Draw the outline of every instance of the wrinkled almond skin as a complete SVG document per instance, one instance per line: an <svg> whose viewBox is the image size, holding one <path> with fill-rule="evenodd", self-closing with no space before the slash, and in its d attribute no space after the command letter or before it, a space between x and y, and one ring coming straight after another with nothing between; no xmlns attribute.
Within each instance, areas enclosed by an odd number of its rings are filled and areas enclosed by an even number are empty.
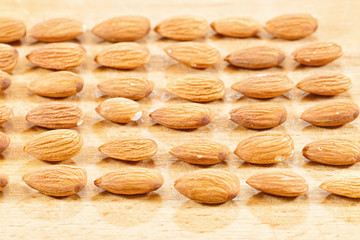
<svg viewBox="0 0 360 240"><path fill-rule="evenodd" d="M318 42L316 43L312 43L299 48L295 50L292 54L294 60L305 66L322 66L327 64L339 58L343 55L342 48L338 44L330 42Z"/></svg>
<svg viewBox="0 0 360 240"><path fill-rule="evenodd" d="M12 82L11 76L7 73L1 70L0 71L0 92L3 91L4 91L9 88Z"/></svg>
<svg viewBox="0 0 360 240"><path fill-rule="evenodd" d="M0 132L0 153L4 152L6 150L10 143L10 138L4 133Z"/></svg>
<svg viewBox="0 0 360 240"><path fill-rule="evenodd" d="M282 106L277 104L269 103L259 103L257 104L251 104L242 106L232 110L230 113L230 120L244 127L252 129L267 129L275 127L285 122L287 118L287 113L286 109Z"/></svg>
<svg viewBox="0 0 360 240"><path fill-rule="evenodd" d="M358 117L359 113L359 107L354 103L350 101L342 100L338 100L334 101L331 101L317 104L304 111L302 115L301 114L301 119L313 125L323 127L329 127L340 126L353 121Z"/></svg>
<svg viewBox="0 0 360 240"><path fill-rule="evenodd" d="M87 174L85 170L81 168L73 166L61 165L55 165L57 166L44 167L26 174L22 178L25 183L32 188L37 190L41 193L47 195L57 197L62 197L69 196L75 194L79 192L85 187L87 180Z"/></svg>
<svg viewBox="0 0 360 240"><path fill-rule="evenodd" d="M232 173L223 170L215 169L203 169L186 174L180 178L176 180L174 186L176 190L185 196L195 201L200 203L213 204L218 204L226 202L231 200L237 196L240 190L240 184L238 179L236 175Z"/></svg>
<svg viewBox="0 0 360 240"><path fill-rule="evenodd" d="M246 138L240 142L234 152L238 157L247 162L255 164L272 164L288 160L292 155L294 151L294 143L292 139L288 134L270 131L254 134Z"/></svg>
<svg viewBox="0 0 360 240"><path fill-rule="evenodd" d="M319 187L326 191L334 194L351 198L360 198L360 178L358 177L342 177L344 178L335 179L331 179L323 182Z"/></svg>
<svg viewBox="0 0 360 240"><path fill-rule="evenodd" d="M265 29L270 33L276 37L288 40L295 40L307 37L316 31L318 26L317 20L309 14L285 14L287 15L282 15L274 18L266 22Z"/></svg>
<svg viewBox="0 0 360 240"><path fill-rule="evenodd" d="M260 173L253 175L245 182L254 188L260 191L270 194L278 196L289 197L295 197L308 193L308 185L305 179L299 175L293 172L289 171L269 171L271 172Z"/></svg>
<svg viewBox="0 0 360 240"><path fill-rule="evenodd" d="M1 70L5 72L10 73L15 69L18 64L19 55L17 50L9 45L5 44L0 44L0 70Z"/></svg>
<svg viewBox="0 0 360 240"><path fill-rule="evenodd" d="M230 152L228 147L216 142L208 140L194 140L189 143L182 144L172 148L169 153L173 156L178 159L192 164L207 165L215 164L221 162L225 161Z"/></svg>
<svg viewBox="0 0 360 240"><path fill-rule="evenodd" d="M229 18L225 18L217 20L211 23L211 25L210 25L215 32L219 34L224 36L241 38L252 37L256 36L261 29L261 25L255 20L251 18L231 17L227 17Z"/></svg>
<svg viewBox="0 0 360 240"><path fill-rule="evenodd" d="M138 194L145 194L154 191L158 189L163 185L164 181L163 177L159 171L143 168L129 168L125 169L121 169L113 172L110 172L95 180L94 184L98 187L115 194L133 195Z"/></svg>
<svg viewBox="0 0 360 240"><path fill-rule="evenodd" d="M118 17L115 17L104 21L98 24L92 29L92 33L101 38L107 41L112 42L125 42L134 41L140 39L144 37L149 33L150 29L150 22L148 18L141 16L122 16Z"/></svg>
<svg viewBox="0 0 360 240"><path fill-rule="evenodd" d="M53 130L42 133L36 136L24 146L23 150L32 156L38 159L45 161L56 162L66 160L71 158L79 154L82 148L83 144L83 140L81 136L76 131L72 130L64 129L59 130Z"/></svg>
<svg viewBox="0 0 360 240"><path fill-rule="evenodd" d="M214 101L220 99L224 96L225 92L225 85L217 76L208 74L190 74L180 78L172 81L167 84L167 89L172 93L184 99L189 100L195 102L207 102Z"/></svg>
<svg viewBox="0 0 360 240"><path fill-rule="evenodd" d="M11 119L13 117L14 113L12 109L4 105L0 106L0 125L4 124L5 123Z"/></svg>
<svg viewBox="0 0 360 240"><path fill-rule="evenodd" d="M4 190L4 188L8 185L9 179L7 175L0 173L0 192Z"/></svg>
<svg viewBox="0 0 360 240"><path fill-rule="evenodd" d="M13 42L19 40L26 35L26 27L23 21L15 19L3 17L1 17L0 20L0 43L8 43Z"/></svg>
<svg viewBox="0 0 360 240"><path fill-rule="evenodd" d="M271 74L261 74L248 77L238 82L234 83L231 87L233 89L248 97L265 99L266 98L271 98L279 96L287 92L293 88L294 84L286 75L274 73L275 74L269 73Z"/></svg>
<svg viewBox="0 0 360 240"><path fill-rule="evenodd" d="M85 60L86 51L83 47L75 43L65 42L63 43L50 43L36 49L29 53L26 57L29 61L38 66L43 68L57 70L66 70L74 68L79 66L83 64Z"/></svg>

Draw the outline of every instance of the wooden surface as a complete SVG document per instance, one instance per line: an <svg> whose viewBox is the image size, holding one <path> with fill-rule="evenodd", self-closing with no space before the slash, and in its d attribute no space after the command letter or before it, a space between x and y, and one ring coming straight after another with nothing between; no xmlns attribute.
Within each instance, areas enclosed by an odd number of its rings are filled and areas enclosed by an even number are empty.
<svg viewBox="0 0 360 240"><path fill-rule="evenodd" d="M52 164L35 159L22 151L23 145L37 134L47 130L27 124L24 118L27 112L41 102L49 102L54 100L33 95L25 88L28 81L49 71L34 67L25 58L26 54L42 44L27 38L13 45L20 53L20 64L14 72L13 84L5 93L0 95L0 103L14 108L15 117L0 129L11 137L11 145L0 158L0 171L10 175L10 184L0 196L0 239L191 239L359 239L360 201L331 195L317 187L321 182L331 176L359 174L360 164L347 167L332 167L308 162L301 154L302 147L311 141L333 136L344 136L358 140L360 119L339 128L328 129L311 126L299 119L302 112L316 103L338 99L351 99L360 104L359 40L360 1L312 0L293 1L281 0L268 1L210 0L163 1L67 0L50 1L32 0L0 0L0 15L23 19L28 28L38 22L51 17L69 17L81 20L91 29L95 24L112 16L123 15L143 15L149 18L154 26L162 19L181 14L191 14L205 17L209 22L226 16L239 16L252 17L263 23L275 16L285 13L310 13L319 19L319 30L310 37L297 41L274 40L262 32L262 38L239 39L220 37L210 31L206 38L198 40L215 46L221 53L222 57L235 50L260 44L268 44L283 49L288 55L282 67L258 71L253 71L233 68L223 61L214 67L204 70L195 70L169 59L161 49L174 41L162 39L152 31L148 36L138 42L148 47L151 52L151 61L145 66L132 71L118 71L100 67L92 59L102 47L109 44L95 37L88 31L76 41L86 48L88 55L86 63L73 71L84 77L85 85L83 91L75 96L60 100L76 103L84 112L85 121L77 130L83 135L85 144L81 154L63 163L84 167L89 175L87 187L77 195L61 199L45 196L30 188L20 178L28 171ZM222 205L212 206L198 204L180 195L173 187L173 181L185 173L203 168L176 160L167 153L172 146L196 138L212 139L225 144L233 151L240 140L258 131L241 128L228 119L228 112L241 104L264 102L242 97L230 89L231 84L246 76L259 73L284 72L296 83L309 74L322 72L326 70L340 71L353 79L353 89L334 98L316 97L295 89L284 95L267 101L284 104L288 111L288 121L272 130L290 133L295 143L295 152L291 160L271 166L257 166L246 163L231 153L227 161L210 167L229 170L237 174L241 182L241 193L232 201ZM162 105L186 102L165 91L165 84L170 79L187 73L208 72L220 75L227 88L225 99L207 104L217 115L213 122L207 126L194 131L176 131L154 124L147 114ZM151 96L139 101L144 111L144 117L136 123L120 125L105 120L95 113L94 108L105 99L96 88L97 83L120 74L140 74L146 76L155 83L155 90ZM143 196L127 197L110 194L102 191L93 185L94 179L111 170L135 166L151 168L161 170L165 179L165 185L156 192ZM293 199L276 197L260 193L246 184L246 179L256 173L273 169L292 169L307 179L310 189L307 195ZM106 158L96 148L113 137L134 136L153 138L160 148L153 159L133 164ZM335 41L343 47L344 57L326 66L317 68L299 67L289 55L297 47L313 41Z"/></svg>

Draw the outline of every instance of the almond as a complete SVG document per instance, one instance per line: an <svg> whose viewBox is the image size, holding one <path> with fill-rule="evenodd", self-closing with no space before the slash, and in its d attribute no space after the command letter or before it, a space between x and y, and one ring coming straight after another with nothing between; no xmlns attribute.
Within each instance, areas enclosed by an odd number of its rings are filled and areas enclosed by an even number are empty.
<svg viewBox="0 0 360 240"><path fill-rule="evenodd" d="M0 44L0 70L4 71L5 72L10 73L15 69L18 64L19 55L16 49L6 44Z"/></svg>
<svg viewBox="0 0 360 240"><path fill-rule="evenodd" d="M282 106L277 104L269 103L260 103L258 104L251 104L242 106L232 110L230 113L230 120L244 127L252 129L267 129L275 127L285 122L287 118L287 113L286 109Z"/></svg>
<svg viewBox="0 0 360 240"><path fill-rule="evenodd" d="M0 92L5 90L10 87L11 83L12 83L11 76L7 73L3 71L0 70Z"/></svg>
<svg viewBox="0 0 360 240"><path fill-rule="evenodd" d="M133 195L138 194L145 194L154 191L158 189L163 185L164 181L163 177L159 171L149 169L141 168L128 168L126 169L122 169L112 172L110 172L95 180L94 184L98 187L115 194Z"/></svg>
<svg viewBox="0 0 360 240"><path fill-rule="evenodd" d="M207 74L194 74L190 75L187 75L182 78L177 79L167 84L167 89L172 93L182 98L195 102L208 102L220 99L224 96L225 92L225 87L223 82L217 77L213 75Z"/></svg>
<svg viewBox="0 0 360 240"><path fill-rule="evenodd" d="M4 188L8 185L9 179L7 175L0 173L0 192L3 191Z"/></svg>
<svg viewBox="0 0 360 240"><path fill-rule="evenodd" d="M239 92L248 97L257 98L271 98L279 96L291 90L294 86L293 82L289 79L286 75L278 73L272 74L260 74L248 77L240 81L233 84L231 88Z"/></svg>
<svg viewBox="0 0 360 240"><path fill-rule="evenodd" d="M156 110L150 113L150 117L157 123L169 128L176 129L195 129L206 125L212 121L212 115L209 109L201 105L197 104L193 104L187 103L189 104L180 104L163 107Z"/></svg>
<svg viewBox="0 0 360 240"><path fill-rule="evenodd" d="M307 37L316 31L318 26L317 20L309 14L286 14L274 18L266 22L265 29L270 33L276 37L288 40L295 40Z"/></svg>
<svg viewBox="0 0 360 240"><path fill-rule="evenodd" d="M8 43L13 42L19 40L26 35L26 27L23 21L10 18L2 17L0 19L0 42L3 43Z"/></svg>
<svg viewBox="0 0 360 240"><path fill-rule="evenodd" d="M4 133L0 132L0 153L4 152L6 150L10 143L10 138Z"/></svg>
<svg viewBox="0 0 360 240"><path fill-rule="evenodd" d="M84 33L84 27L82 22L76 20L64 18L55 18L53 19L49 19L35 25L31 28L29 32L29 36L39 41L46 42L58 42L71 40Z"/></svg>
<svg viewBox="0 0 360 240"><path fill-rule="evenodd" d="M268 131L266 132L261 132L248 137L240 142L234 152L235 154L243 160L255 164L271 164L280 162L288 160L292 155L294 151L294 144L292 139L289 135L285 133L281 133L277 132Z"/></svg>
<svg viewBox="0 0 360 240"><path fill-rule="evenodd" d="M0 107L0 125L1 125L8 121L12 118L14 114L12 109L4 105L3 105L1 106Z"/></svg>
<svg viewBox="0 0 360 240"><path fill-rule="evenodd" d="M97 54L94 60L99 64L103 66L108 67L120 69L132 69L143 66L149 62L150 58L150 51L145 47L141 45L136 43L131 43L126 42L122 43L118 43L112 44L103 48L101 52Z"/></svg>
<svg viewBox="0 0 360 240"><path fill-rule="evenodd" d="M184 41L192 40L203 37L207 34L208 30L208 23L204 18L195 16L179 16L167 19L159 23L153 30L163 37L175 40L179 40Z"/></svg>
<svg viewBox="0 0 360 240"><path fill-rule="evenodd" d="M351 198L360 198L360 178L358 177L343 177L341 178L335 179L331 179L323 182L319 187L326 191L334 194Z"/></svg>
<svg viewBox="0 0 360 240"><path fill-rule="evenodd" d="M87 180L87 174L85 170L79 167L62 165L46 167L31 172L24 175L22 179L26 184L32 188L37 190L43 194L51 196L60 197L69 196L75 194L79 192L85 187Z"/></svg>
<svg viewBox="0 0 360 240"><path fill-rule="evenodd" d="M293 172L287 171L270 171L272 172L260 173L256 174L252 176L246 181L249 185L258 190L266 193L278 196L289 197L296 197L308 193L308 185L305 179L299 175Z"/></svg>
<svg viewBox="0 0 360 240"><path fill-rule="evenodd" d="M231 17L227 17L229 18L225 18L217 20L211 23L211 25L210 25L215 32L221 35L225 36L243 38L256 36L261 29L261 25L255 20L251 18Z"/></svg>
<svg viewBox="0 0 360 240"><path fill-rule="evenodd" d="M148 159L152 157L156 154L157 150L157 144L153 140L149 139L118 139L116 140L112 140L107 142L99 147L99 151L105 155L112 158L121 160L130 161L139 161Z"/></svg>
<svg viewBox="0 0 360 240"><path fill-rule="evenodd" d="M354 103L350 101L342 100L338 100L334 101L331 101L317 104L304 111L302 115L301 114L301 119L313 125L323 127L327 127L340 126L353 121L358 117L359 113L359 107Z"/></svg>
<svg viewBox="0 0 360 240"><path fill-rule="evenodd" d="M176 158L183 161L194 164L207 165L214 164L222 162L226 159L229 154L229 150L228 147L216 142L208 140L192 140L191 142L179 145L171 149L169 153Z"/></svg>
<svg viewBox="0 0 360 240"><path fill-rule="evenodd" d="M132 100L124 98L112 98L106 100L95 108L96 112L103 117L113 122L120 123L127 123L139 120L142 116L142 112L140 106L140 104Z"/></svg>
<svg viewBox="0 0 360 240"><path fill-rule="evenodd" d="M140 16L121 16L119 17L115 17L102 22L95 26L92 30L93 33L99 37L107 41L114 42L125 42L134 41L144 37L149 33L150 29L150 22L148 18Z"/></svg>
<svg viewBox="0 0 360 240"><path fill-rule="evenodd" d="M81 150L83 145L83 141L81 136L76 131L72 130L66 130L62 129L60 130L53 130L42 133L36 136L34 139L27 143L23 150L32 156L41 160L53 162L69 159L79 154Z"/></svg>
<svg viewBox="0 0 360 240"><path fill-rule="evenodd" d="M339 58L343 55L342 48L338 44L330 42L319 42L315 43L312 43L299 48L295 50L292 54L294 60L306 66L322 66L327 64Z"/></svg>
<svg viewBox="0 0 360 240"><path fill-rule="evenodd" d="M66 42L62 43L53 43L47 44L37 49L36 49L26 56L29 61L38 66L44 68L48 69L61 70L65 70L77 67L83 64L85 60L85 56L86 52L84 48L80 45L73 43Z"/></svg>
<svg viewBox="0 0 360 240"><path fill-rule="evenodd" d="M30 91L38 95L46 97L56 98L60 98L72 96L76 94L82 90L84 85L83 79L78 75L74 73L66 71L60 71L56 72L52 72L38 76L29 82L28 86L27 86Z"/></svg>
<svg viewBox="0 0 360 240"><path fill-rule="evenodd" d="M193 172L187 174L176 180L174 185L177 191L178 191L185 196L195 201L200 203L213 204L217 204L226 202L231 200L237 196L240 190L240 184L238 179L236 175L232 173L223 170L213 169L204 169Z"/></svg>
<svg viewBox="0 0 360 240"><path fill-rule="evenodd" d="M154 86L153 82L142 77L132 76L123 76L104 81L97 85L97 86L103 93L112 97L121 97L130 99L135 100L139 100L143 98L148 96L153 90Z"/></svg>

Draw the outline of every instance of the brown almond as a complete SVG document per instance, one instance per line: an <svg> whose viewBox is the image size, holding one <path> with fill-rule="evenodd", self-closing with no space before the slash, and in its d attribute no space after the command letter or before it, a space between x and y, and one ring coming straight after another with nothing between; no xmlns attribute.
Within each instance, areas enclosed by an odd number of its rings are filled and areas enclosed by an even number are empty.
<svg viewBox="0 0 360 240"><path fill-rule="evenodd" d="M0 173L0 192L4 190L4 188L8 185L9 179L7 175Z"/></svg>
<svg viewBox="0 0 360 240"><path fill-rule="evenodd" d="M12 109L4 105L0 106L0 125L4 124L5 123L11 119L13 117L14 113Z"/></svg>
<svg viewBox="0 0 360 240"><path fill-rule="evenodd" d="M9 74L1 70L0 71L0 92L5 90L9 88L12 82L11 77Z"/></svg>
<svg viewBox="0 0 360 240"><path fill-rule="evenodd" d="M0 153L4 152L6 150L10 143L10 138L4 133L0 132Z"/></svg>
<svg viewBox="0 0 360 240"><path fill-rule="evenodd" d="M3 17L1 17L0 20L0 42L3 43L8 43L13 42L19 40L26 35L26 27L23 21L15 19Z"/></svg>
<svg viewBox="0 0 360 240"><path fill-rule="evenodd" d="M227 17L229 18L225 18L217 20L211 23L211 25L210 25L215 32L221 35L225 36L243 38L256 36L261 29L261 25L255 20L251 18L231 17Z"/></svg>
<svg viewBox="0 0 360 240"><path fill-rule="evenodd" d="M351 198L360 198L360 178L358 177L344 177L340 178L336 178L325 181L319 187L326 191L331 193L334 194Z"/></svg>
<svg viewBox="0 0 360 240"><path fill-rule="evenodd" d="M75 194L79 192L85 187L87 180L87 174L85 170L81 168L73 166L61 165L56 166L44 167L26 174L22 178L25 183L32 188L37 190L43 194L51 196L60 197L69 196Z"/></svg>
<svg viewBox="0 0 360 240"><path fill-rule="evenodd" d="M4 71L5 72L10 73L15 69L18 64L19 55L16 49L6 44L0 44L0 70Z"/></svg>

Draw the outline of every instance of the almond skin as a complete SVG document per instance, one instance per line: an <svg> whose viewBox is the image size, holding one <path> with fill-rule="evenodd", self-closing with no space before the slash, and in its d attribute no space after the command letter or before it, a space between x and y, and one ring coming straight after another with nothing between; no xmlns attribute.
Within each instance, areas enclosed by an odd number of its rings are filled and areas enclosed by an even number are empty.
<svg viewBox="0 0 360 240"><path fill-rule="evenodd" d="M3 91L4 91L9 88L12 82L11 77L9 74L5 72L0 70L0 92Z"/></svg>
<svg viewBox="0 0 360 240"><path fill-rule="evenodd" d="M250 18L230 17L229 18L225 18L217 20L211 23L211 25L210 25L215 32L219 34L224 36L241 38L252 37L256 36L261 29L261 25L255 20Z"/></svg>
<svg viewBox="0 0 360 240"><path fill-rule="evenodd" d="M173 156L178 159L192 164L207 165L215 164L221 162L225 161L230 152L228 147L216 142L208 140L194 140L189 143L182 144L175 147L171 149L169 153Z"/></svg>
<svg viewBox="0 0 360 240"><path fill-rule="evenodd" d="M18 64L19 55L16 49L6 44L0 44L0 70L4 71L5 72L10 73L15 69Z"/></svg>
<svg viewBox="0 0 360 240"><path fill-rule="evenodd" d="M226 202L231 200L237 196L240 190L240 184L238 179L236 175L232 173L223 170L213 169L204 169L189 173L176 180L174 186L176 190L185 196L195 201L200 203L213 204L218 204Z"/></svg>
<svg viewBox="0 0 360 240"><path fill-rule="evenodd" d="M74 68L79 66L83 64L85 60L85 56L86 52L84 48L80 45L73 43L66 42L62 43L53 43L47 44L34 50L29 54L26 57L29 61L38 66L43 68L57 70L65 70Z"/></svg>
<svg viewBox="0 0 360 240"><path fill-rule="evenodd" d="M92 33L101 38L107 41L114 42L125 42L134 41L140 39L144 37L149 33L150 29L150 22L148 18L141 16L122 16L118 17L115 17L102 22L97 25L92 29Z"/></svg>
<svg viewBox="0 0 360 240"><path fill-rule="evenodd" d="M299 48L295 50L292 54L294 60L305 66L322 66L327 64L339 58L343 55L342 48L338 44L330 42L318 42L316 43L312 43Z"/></svg>
<svg viewBox="0 0 360 240"><path fill-rule="evenodd" d="M153 30L163 37L175 40L187 41L192 40L203 37L207 34L208 30L208 24L206 20L202 17L190 16L179 16L167 19L159 23Z"/></svg>
<svg viewBox="0 0 360 240"><path fill-rule="evenodd" d="M13 42L19 40L26 35L26 27L23 21L10 18L7 18L4 17L0 18L0 42L3 43L8 43Z"/></svg>
<svg viewBox="0 0 360 240"><path fill-rule="evenodd" d="M294 84L286 75L278 73L273 74L261 74L253 76L248 77L238 82L234 83L231 87L233 89L248 97L255 98L260 98L262 99L267 98L271 98L279 96L287 92L293 88Z"/></svg>
<svg viewBox="0 0 360 240"><path fill-rule="evenodd" d="M10 143L10 138L4 133L0 132L0 153L4 152L6 150Z"/></svg>
<svg viewBox="0 0 360 240"><path fill-rule="evenodd" d="M3 191L6 186L8 185L9 179L7 175L0 173L0 191Z"/></svg>
<svg viewBox="0 0 360 240"><path fill-rule="evenodd" d="M276 37L288 40L295 40L307 37L316 31L318 26L317 20L309 14L285 14L287 15L282 15L274 18L266 22L265 29L270 33Z"/></svg>
<svg viewBox="0 0 360 240"><path fill-rule="evenodd" d="M359 113L359 107L354 103L350 101L342 100L338 100L334 101L331 101L317 104L304 111L302 115L301 114L301 119L313 125L323 127L329 127L340 126L353 121L358 117Z"/></svg>
<svg viewBox="0 0 360 240"><path fill-rule="evenodd" d="M152 157L156 154L157 150L157 145L153 140L149 139L119 139L117 140L111 140L99 147L99 151L105 155L112 158L127 161L139 161L148 159Z"/></svg>
<svg viewBox="0 0 360 240"><path fill-rule="evenodd" d="M293 172L287 171L270 171L272 172L260 173L256 174L251 177L245 182L254 188L260 191L270 194L278 196L289 197L295 197L308 193L308 185L305 179L299 175Z"/></svg>
<svg viewBox="0 0 360 240"><path fill-rule="evenodd" d="M158 189L163 185L164 181L163 177L159 171L149 169L141 168L127 168L108 173L99 178L94 181L94 184L98 187L115 194L133 195L138 194L145 194L154 191Z"/></svg>
<svg viewBox="0 0 360 240"><path fill-rule="evenodd" d="M277 104L269 103L261 103L255 104L245 105L232 110L230 113L230 120L244 127L252 129L267 129L275 127L285 122L287 118L287 113L286 109L282 106Z"/></svg>
<svg viewBox="0 0 360 240"><path fill-rule="evenodd" d="M0 106L0 125L4 124L5 123L10 120L13 116L14 114L12 109L4 105Z"/></svg>
<svg viewBox="0 0 360 240"><path fill-rule="evenodd" d="M23 150L32 156L38 159L46 161L54 162L66 160L71 158L79 154L82 148L83 144L83 140L81 136L77 132L73 130L62 129L60 130L53 130L42 133L36 136L31 141L26 144Z"/></svg>
<svg viewBox="0 0 360 240"><path fill-rule="evenodd" d="M281 133L277 132L268 131L266 132L261 132L248 137L240 142L234 152L235 154L243 160L255 164L271 164L280 162L288 160L292 155L294 151L294 144L292 139L289 135L285 133Z"/></svg>
<svg viewBox="0 0 360 240"><path fill-rule="evenodd" d="M344 178L332 179L323 182L319 187L326 191L334 194L351 198L360 198L360 178L356 177L342 177Z"/></svg>
<svg viewBox="0 0 360 240"><path fill-rule="evenodd" d="M229 62L231 65L242 68L251 69L261 69L274 67L279 65L283 62L285 58L285 54L281 50L277 48L264 46L256 46L236 51L227 56L224 60Z"/></svg>
<svg viewBox="0 0 360 240"><path fill-rule="evenodd" d="M22 179L26 184L32 188L37 190L43 194L56 197L62 197L69 196L75 194L79 192L85 187L87 180L87 174L85 170L81 168L73 166L61 165L46 167L31 172L24 175Z"/></svg>
<svg viewBox="0 0 360 240"><path fill-rule="evenodd" d="M220 99L224 96L225 92L225 86L223 82L216 76L208 74L193 74L191 75L187 75L182 78L177 79L167 84L167 89L172 93L182 98L195 102L207 102L214 101Z"/></svg>

